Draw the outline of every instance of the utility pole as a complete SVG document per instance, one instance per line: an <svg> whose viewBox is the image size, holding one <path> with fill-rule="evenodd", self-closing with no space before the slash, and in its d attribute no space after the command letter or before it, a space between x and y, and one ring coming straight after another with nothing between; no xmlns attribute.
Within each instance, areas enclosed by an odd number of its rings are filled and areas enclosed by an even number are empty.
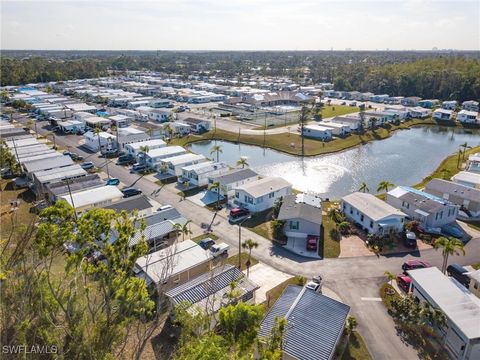
<svg viewBox="0 0 480 360"><path fill-rule="evenodd" d="M238 247L239 251L238 256L238 269L241 270L241 250L242 246L241 245L241 229L243 222L244 222L252 217L250 216L247 217L239 222L238 243Z"/></svg>
<svg viewBox="0 0 480 360"><path fill-rule="evenodd" d="M73 198L70 186L69 180L68 176L67 178L65 178L67 185L68 190L71 202L71 204L74 210L74 214L75 220L76 221L78 220L75 205L73 199Z"/></svg>

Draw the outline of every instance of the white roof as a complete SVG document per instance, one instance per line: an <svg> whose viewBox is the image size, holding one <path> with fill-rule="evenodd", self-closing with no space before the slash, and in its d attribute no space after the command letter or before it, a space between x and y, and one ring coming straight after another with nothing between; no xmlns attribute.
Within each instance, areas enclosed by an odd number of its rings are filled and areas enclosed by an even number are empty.
<svg viewBox="0 0 480 360"><path fill-rule="evenodd" d="M96 109L96 107L85 103L75 103L73 104L67 104L66 107L74 111L79 111L79 112L83 111L92 110Z"/></svg>
<svg viewBox="0 0 480 360"><path fill-rule="evenodd" d="M377 221L389 216L393 215L400 216L406 216L404 213L383 201L371 194L359 192L354 192L354 193L347 195L342 198L343 201L346 202L363 213L374 221Z"/></svg>
<svg viewBox="0 0 480 360"><path fill-rule="evenodd" d="M98 136L100 136L100 138L108 139L109 138L115 139L115 137L114 135L107 132L103 132L103 131L98 133ZM88 131L90 132L85 133L85 137L91 138L93 139L97 139L97 134L96 134L92 131Z"/></svg>
<svg viewBox="0 0 480 360"><path fill-rule="evenodd" d="M312 194L305 193L301 193L296 195L296 203L302 203L310 205L317 208L321 208L321 198L316 196Z"/></svg>
<svg viewBox="0 0 480 360"><path fill-rule="evenodd" d="M237 190L241 190L247 193L253 197L257 198L266 194L286 188L292 186L292 184L282 178L276 177L267 177L251 182L249 182L234 189Z"/></svg>
<svg viewBox="0 0 480 360"><path fill-rule="evenodd" d="M189 153L185 154L184 154L167 158L163 159L162 162L171 164L175 166L181 165L192 161L201 161L206 159L205 156L197 154Z"/></svg>
<svg viewBox="0 0 480 360"><path fill-rule="evenodd" d="M169 156L173 156L186 153L186 151L183 147L179 146L169 146L167 147L157 148L149 151L147 154L148 157L153 158L164 158Z"/></svg>
<svg viewBox="0 0 480 360"><path fill-rule="evenodd" d="M451 321L470 339L480 338L480 300L467 289L457 282L443 274L438 268L434 267L411 270L408 273L415 286L419 286L434 302L433 306L440 308Z"/></svg>
<svg viewBox="0 0 480 360"><path fill-rule="evenodd" d="M323 126L315 124L310 124L303 127L306 129L308 129L316 131L326 131L331 132L332 130L332 128L325 126Z"/></svg>
<svg viewBox="0 0 480 360"><path fill-rule="evenodd" d="M458 115L465 114L463 115L476 116L474 117L478 116L478 112L474 111L464 110L460 110L462 111L459 111Z"/></svg>
<svg viewBox="0 0 480 360"><path fill-rule="evenodd" d="M145 134L145 132L135 128L131 127L126 127L122 128L118 128L118 135L121 136L125 136L139 134Z"/></svg>
<svg viewBox="0 0 480 360"><path fill-rule="evenodd" d="M164 147L166 146L166 142L160 139L151 139L153 140L149 140L131 143L124 146L132 147L131 148L136 151L140 149L140 147L147 146L151 149Z"/></svg>
<svg viewBox="0 0 480 360"><path fill-rule="evenodd" d="M30 138L21 139L15 140L5 141L6 144L8 148L14 149L15 147L18 149L21 147L36 145L42 144L38 141L38 140L32 137Z"/></svg>
<svg viewBox="0 0 480 360"><path fill-rule="evenodd" d="M72 194L73 201L74 207L81 207L110 200L119 199L123 197L123 193L115 186L102 186L95 188L89 189L82 191L76 192ZM59 197L68 202L72 207L71 199L69 194Z"/></svg>
<svg viewBox="0 0 480 360"><path fill-rule="evenodd" d="M196 173L197 175L211 172L215 170L224 169L228 169L228 165L224 163L220 162L219 162L208 161L196 164L187 166L182 168L182 170L188 172L192 171Z"/></svg>
<svg viewBox="0 0 480 360"><path fill-rule="evenodd" d="M451 115L453 112L453 110L449 110L441 108L434 110L434 113L441 113Z"/></svg>
<svg viewBox="0 0 480 360"><path fill-rule="evenodd" d="M126 120L130 119L130 117L123 115L115 115L113 116L109 116L108 118L112 120L119 121Z"/></svg>
<svg viewBox="0 0 480 360"><path fill-rule="evenodd" d="M96 116L90 116L92 117L85 118L84 121L93 124L110 123L110 120L102 117Z"/></svg>
<svg viewBox="0 0 480 360"><path fill-rule="evenodd" d="M212 258L210 252L203 249L197 244L191 240L186 240L177 244L145 256L141 257L136 261L136 265L143 270L154 283L167 279L208 261Z"/></svg>
<svg viewBox="0 0 480 360"><path fill-rule="evenodd" d="M331 128L335 128L339 129L348 128L348 129L350 128L346 125L341 123L327 122L323 122L321 123L323 127Z"/></svg>
<svg viewBox="0 0 480 360"><path fill-rule="evenodd" d="M460 171L460 172L453 176L452 179L455 182L465 182L477 184L480 184L480 174L472 172L464 171Z"/></svg>
<svg viewBox="0 0 480 360"><path fill-rule="evenodd" d="M53 169L41 171L34 172L35 177L40 181L38 182L44 183L65 178L83 176L87 174L85 170L79 165L76 164L59 169Z"/></svg>

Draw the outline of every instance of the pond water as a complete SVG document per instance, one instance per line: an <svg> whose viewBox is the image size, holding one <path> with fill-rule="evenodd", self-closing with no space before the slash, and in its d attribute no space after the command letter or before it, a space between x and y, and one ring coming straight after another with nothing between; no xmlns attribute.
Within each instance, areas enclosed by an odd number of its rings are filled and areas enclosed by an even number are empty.
<svg viewBox="0 0 480 360"><path fill-rule="evenodd" d="M238 144L222 141L207 141L190 144L191 151L213 158L210 152L213 145L221 145L223 151L219 159L234 167L241 156L245 156L251 168L264 176L280 176L292 183L293 187L301 191L314 193L325 198L338 198L357 190L362 182L366 182L371 192L375 194L379 181L387 180L397 185L414 185L433 172L444 158L458 151L460 145L466 142L471 146L480 146L480 131L436 126L418 127L395 132L390 138L372 142L355 148L332 154L301 158L257 146Z"/></svg>

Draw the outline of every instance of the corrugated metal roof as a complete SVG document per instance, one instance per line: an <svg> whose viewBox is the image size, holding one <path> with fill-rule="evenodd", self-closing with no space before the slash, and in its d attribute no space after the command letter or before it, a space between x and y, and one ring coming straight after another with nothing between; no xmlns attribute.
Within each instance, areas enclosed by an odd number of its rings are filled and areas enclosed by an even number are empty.
<svg viewBox="0 0 480 360"><path fill-rule="evenodd" d="M304 360L328 360L332 358L339 339L343 331L346 318L350 310L349 306L311 290L294 285L289 285L268 313L262 322L260 330L260 336L269 336L276 317L287 318L287 328L283 345L284 352L297 359Z"/></svg>
<svg viewBox="0 0 480 360"><path fill-rule="evenodd" d="M245 276L239 269L231 265L227 265L215 268L211 272L203 274L188 282L172 289L167 292L166 296L172 300L174 304L178 304L182 302L187 302L193 305L198 305L204 300L210 297L211 303L208 310L216 313L221 306L226 294L230 291L230 284L236 281L236 290L240 292L240 297L259 288L259 286L248 279Z"/></svg>

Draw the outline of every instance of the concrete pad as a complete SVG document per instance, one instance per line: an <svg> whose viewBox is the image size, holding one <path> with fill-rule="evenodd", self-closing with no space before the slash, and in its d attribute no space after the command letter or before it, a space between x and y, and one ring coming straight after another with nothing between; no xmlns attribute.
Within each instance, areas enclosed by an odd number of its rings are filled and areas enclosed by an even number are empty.
<svg viewBox="0 0 480 360"><path fill-rule="evenodd" d="M284 248L292 252L305 257L317 259L321 259L321 258L316 251L307 251L306 248L306 238L295 238L289 237L287 241L287 244L284 245Z"/></svg>
<svg viewBox="0 0 480 360"><path fill-rule="evenodd" d="M345 236L340 240L340 245L341 251L339 257L347 257L368 256L372 256L374 255L366 246L363 240L359 236L355 235L351 235Z"/></svg>
<svg viewBox="0 0 480 360"><path fill-rule="evenodd" d="M291 275L284 273L273 268L267 265L262 263L258 263L250 268L249 275L249 279L261 287L256 291L255 296L255 301L257 304L262 303L266 301L266 292L275 287L281 283L292 277ZM243 272L246 274L246 271Z"/></svg>
<svg viewBox="0 0 480 360"><path fill-rule="evenodd" d="M204 190L192 196L187 197L186 199L198 205L203 207L214 203L217 201L217 194L214 192L208 190ZM220 196L220 200L222 200L224 196Z"/></svg>

